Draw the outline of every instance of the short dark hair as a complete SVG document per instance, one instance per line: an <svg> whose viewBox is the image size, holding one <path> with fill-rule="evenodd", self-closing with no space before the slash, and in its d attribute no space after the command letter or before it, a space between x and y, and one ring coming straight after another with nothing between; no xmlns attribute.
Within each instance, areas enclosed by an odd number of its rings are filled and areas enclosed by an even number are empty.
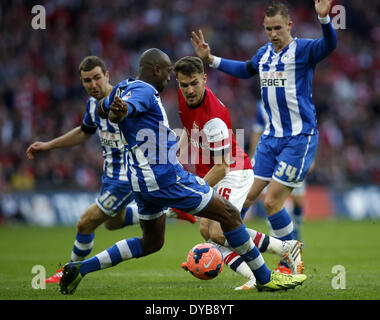
<svg viewBox="0 0 380 320"><path fill-rule="evenodd" d="M100 58L96 56L86 56L79 65L79 73L81 73L81 71L86 71L84 72L90 71L96 67L99 66L101 69L104 75L106 74L106 67L104 61Z"/></svg>
<svg viewBox="0 0 380 320"><path fill-rule="evenodd" d="M203 74L204 72L204 68L202 60L200 58L192 56L187 56L180 59L175 63L174 68L174 72L176 76L177 76L179 72L183 74L183 75L190 76L195 73L198 73Z"/></svg>
<svg viewBox="0 0 380 320"><path fill-rule="evenodd" d="M279 14L285 18L286 19L290 20L290 16L288 8L284 3L280 2L272 2L270 6L266 9L265 13L265 17L272 17L278 14Z"/></svg>

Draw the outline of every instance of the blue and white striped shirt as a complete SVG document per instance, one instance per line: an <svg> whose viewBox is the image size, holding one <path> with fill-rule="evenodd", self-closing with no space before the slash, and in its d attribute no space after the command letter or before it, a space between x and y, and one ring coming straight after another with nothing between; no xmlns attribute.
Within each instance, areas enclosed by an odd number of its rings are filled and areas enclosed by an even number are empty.
<svg viewBox="0 0 380 320"><path fill-rule="evenodd" d="M104 162L103 166L104 172L104 176L123 182L128 182L127 174L124 163L124 152L126 141L122 136L122 135L117 124L111 122L107 119L100 118L96 113L98 101L92 97L88 99L86 106L86 113L83 120L83 124L94 129L94 130L98 129L99 138L101 143Z"/></svg>
<svg viewBox="0 0 380 320"><path fill-rule="evenodd" d="M262 100L259 100L256 105L256 114L252 127L252 131L261 134L269 124L269 119L264 108L264 106Z"/></svg>
<svg viewBox="0 0 380 320"><path fill-rule="evenodd" d="M336 34L331 22L322 25L323 37L315 40L294 38L290 44L279 52L275 52L272 43L268 43L259 49L249 62L245 63L221 58L218 69L240 78L248 78L256 74L260 74L261 90L261 95L266 113L270 121L263 134L276 137L287 137L302 134L312 135L317 132L315 107L312 100L312 80L316 64L330 54L336 46L337 42Z"/></svg>
<svg viewBox="0 0 380 320"><path fill-rule="evenodd" d="M169 126L167 115L162 103L158 92L152 85L140 80L127 79L116 85L108 98L104 100L104 108L108 110L114 99L117 95L124 101L128 102L128 115L119 124L121 130L128 144L126 150L128 177L133 191L138 192L152 192L176 183L177 179L177 170L181 171L182 167L177 160L177 137L175 133Z"/></svg>

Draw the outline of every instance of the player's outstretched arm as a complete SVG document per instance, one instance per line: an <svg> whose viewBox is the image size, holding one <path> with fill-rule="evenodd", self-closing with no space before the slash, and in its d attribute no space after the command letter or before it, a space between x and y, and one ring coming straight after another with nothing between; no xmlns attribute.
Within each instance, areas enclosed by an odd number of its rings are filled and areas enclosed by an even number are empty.
<svg viewBox="0 0 380 320"><path fill-rule="evenodd" d="M80 126L78 126L65 134L49 141L45 142L36 141L27 148L26 154L29 159L34 159L35 155L41 152L45 152L54 149L59 148L70 147L75 146L82 143L88 139L91 135L86 133L82 130Z"/></svg>
<svg viewBox="0 0 380 320"><path fill-rule="evenodd" d="M239 78L249 78L254 75L247 68L247 61L239 61L221 58L211 54L211 50L209 44L205 42L203 34L201 30L198 30L198 33L193 31L192 35L190 40L193 46L198 57L200 58L213 68L215 68L226 73Z"/></svg>
<svg viewBox="0 0 380 320"><path fill-rule="evenodd" d="M332 0L315 0L315 9L321 24L322 25L323 37L319 39L313 41L310 53L309 61L314 64L318 63L329 55L337 46L337 36L335 31L330 20L329 13L332 4Z"/></svg>

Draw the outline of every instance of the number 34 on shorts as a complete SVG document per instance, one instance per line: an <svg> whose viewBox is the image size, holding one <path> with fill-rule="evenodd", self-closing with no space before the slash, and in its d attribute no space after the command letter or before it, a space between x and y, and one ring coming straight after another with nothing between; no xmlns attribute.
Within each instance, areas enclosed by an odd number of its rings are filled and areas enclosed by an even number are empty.
<svg viewBox="0 0 380 320"><path fill-rule="evenodd" d="M278 177L282 180L284 179L284 173L287 177L287 181L289 182L291 182L295 181L298 170L299 169L290 165L289 165L283 161L280 161L277 169L274 174L274 175Z"/></svg>

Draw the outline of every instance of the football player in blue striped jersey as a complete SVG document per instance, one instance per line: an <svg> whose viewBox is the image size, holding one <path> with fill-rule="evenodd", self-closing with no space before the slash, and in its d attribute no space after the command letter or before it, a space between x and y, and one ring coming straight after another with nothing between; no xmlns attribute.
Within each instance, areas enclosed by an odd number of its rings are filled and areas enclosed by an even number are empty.
<svg viewBox="0 0 380 320"><path fill-rule="evenodd" d="M316 65L330 54L337 47L337 37L329 16L332 0L314 0L315 10L322 27L323 36L317 40L296 38L291 35L292 23L288 9L283 3L274 3L267 8L264 18L264 29L269 39L268 43L258 49L251 59L247 61L240 61L225 59L212 55L210 47L205 41L201 30L192 33L191 41L198 56L212 67L239 78L249 78L257 74L260 76L261 94L265 111L269 121L259 142L255 154L255 181L249 193L244 207L248 208L268 184L268 188L264 200L264 205L267 212L269 221L276 237L283 240L293 239L293 224L290 216L284 207L285 201L294 187L302 182L312 163L315 155L318 143L318 136L315 107L312 101L312 79Z"/></svg>
<svg viewBox="0 0 380 320"><path fill-rule="evenodd" d="M85 142L98 131L104 161L101 190L94 203L87 208L78 221L76 237L71 255L71 261L82 261L91 251L94 244L95 229L103 223L108 230L119 229L139 222L139 218L136 204L131 203L134 199L128 180L124 162L124 153L126 141L121 133L117 124L101 118L96 113L98 101L108 96L114 87L109 83L109 74L102 59L95 56L86 56L79 65L80 78L83 86L90 97L86 102L86 111L82 124L63 135L46 142L37 141L29 146L26 153L29 159L33 159L36 154L59 148L73 147ZM57 273L46 279L46 283L58 283L62 275L62 270L57 270ZM182 214L180 218L194 223L195 219L190 215Z"/></svg>
<svg viewBox="0 0 380 320"><path fill-rule="evenodd" d="M224 199L210 187L205 180L184 170L177 158L177 138L175 132L170 128L166 112L159 96L169 82L172 68L170 58L159 49L153 48L144 52L140 58L138 75L136 79L127 79L116 85L108 97L99 102L98 109L99 115L106 116L113 122L117 122L128 144L125 145L128 178L138 206L142 236L122 240L91 258L81 262L69 262L64 267L60 286L62 294L73 294L84 276L92 272L111 267L129 259L143 257L159 251L163 247L165 236L165 209L170 207L203 217L218 221L229 244L238 253L251 269L257 281L258 290L284 290L295 287L303 283L308 278L304 274L286 275L268 269L261 254L254 243L241 220L240 213L229 201Z"/></svg>
<svg viewBox="0 0 380 320"><path fill-rule="evenodd" d="M301 184L294 188L291 194L291 199L293 203L293 210L291 214L293 222L293 234L295 239L302 241L300 231L303 218L304 197L306 193L306 178L301 183ZM249 156L253 165L254 165L254 154L259 140L268 123L269 126L269 119L265 111L262 101L260 100L256 106L256 114L252 128L252 132L250 140L250 145ZM315 166L315 162L313 162L308 172L308 173L312 172Z"/></svg>
<svg viewBox="0 0 380 320"><path fill-rule="evenodd" d="M134 204L127 206L134 199L130 189L124 165L124 141L117 125L105 119L101 119L96 113L97 104L99 100L109 95L113 87L109 82L109 74L102 59L95 56L86 56L79 65L80 78L84 88L90 96L86 104L86 112L82 124L63 135L46 142L37 141L30 145L26 152L29 159L33 159L38 153L45 152L53 149L71 147L84 143L98 130L104 161L104 168L101 191L95 202L86 209L78 221L76 237L71 255L71 261L81 261L90 253L94 243L95 229L103 223L107 229L112 230L121 228L138 222L137 206ZM61 269L56 274L46 279L46 283L58 283L62 275Z"/></svg>

